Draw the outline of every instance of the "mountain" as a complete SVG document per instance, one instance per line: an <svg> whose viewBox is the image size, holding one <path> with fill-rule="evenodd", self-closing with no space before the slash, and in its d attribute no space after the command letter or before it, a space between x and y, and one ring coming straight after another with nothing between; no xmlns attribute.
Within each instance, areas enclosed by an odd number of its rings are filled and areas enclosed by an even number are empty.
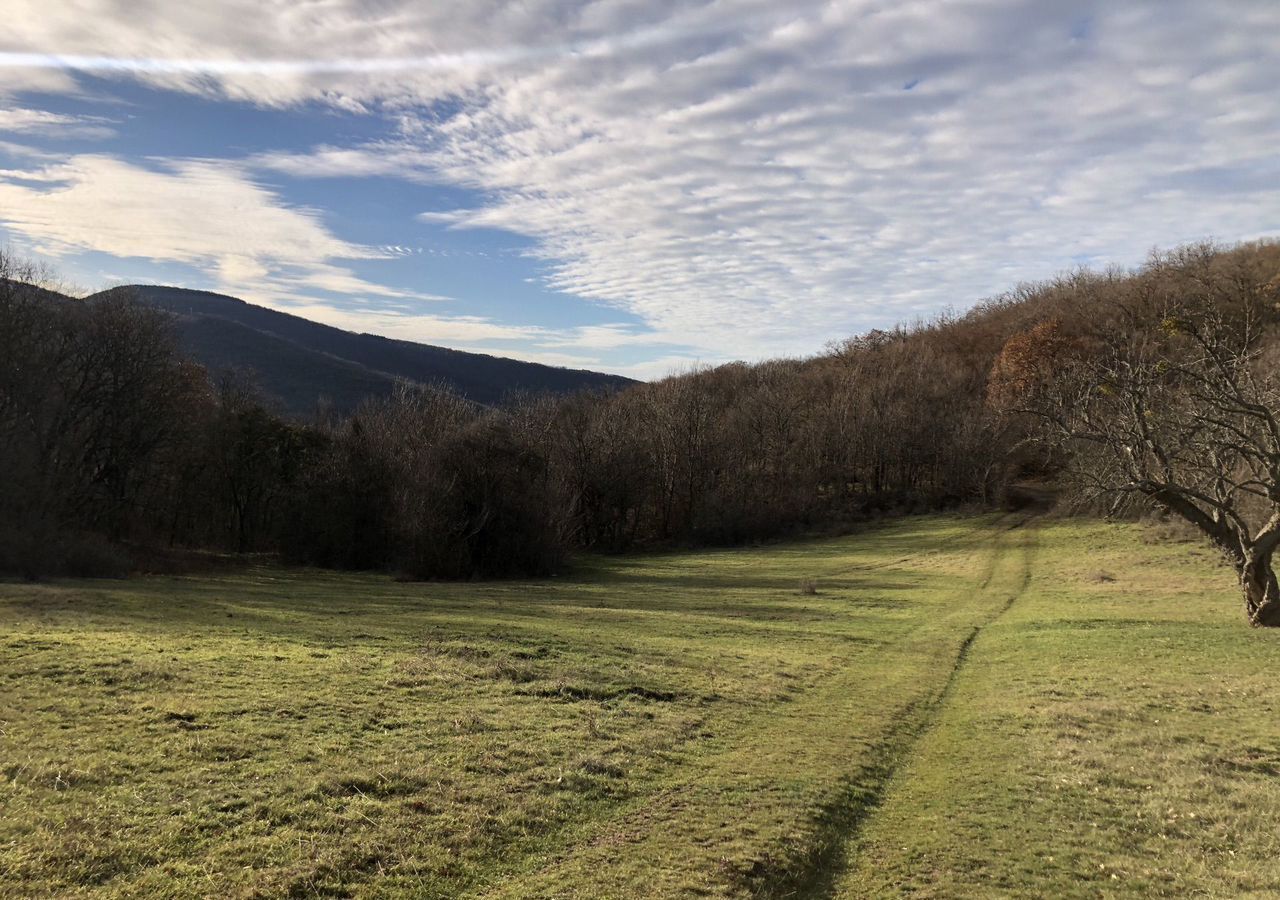
<svg viewBox="0 0 1280 900"><path fill-rule="evenodd" d="M400 378L419 383L445 384L476 402L493 405L515 392L566 394L586 389L617 388L634 382L621 376L551 366L342 330L217 293L162 286L135 285L111 289L94 298L125 290L143 302L176 314L181 341L191 357L213 371L231 368L252 370L263 390L278 399L288 413L303 416L312 413L322 398L339 410L350 411L365 397L387 395Z"/></svg>

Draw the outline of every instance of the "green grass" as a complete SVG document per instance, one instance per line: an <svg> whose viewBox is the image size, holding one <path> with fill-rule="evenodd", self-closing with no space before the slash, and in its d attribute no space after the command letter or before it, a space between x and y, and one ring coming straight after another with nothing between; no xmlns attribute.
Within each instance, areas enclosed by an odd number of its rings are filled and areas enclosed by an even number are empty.
<svg viewBox="0 0 1280 900"><path fill-rule="evenodd" d="M924 734L891 782L879 811L848 846L849 865L839 879L839 895L1119 897L1278 897L1280 888L1280 633L1247 629L1232 574L1196 544L1145 546L1139 528L1071 523L1045 527L1028 587L1007 612L976 637L934 727Z"/></svg>
<svg viewBox="0 0 1280 900"><path fill-rule="evenodd" d="M1246 629L1228 574L1193 545L1144 545L1136 528L1069 522L1014 528L1017 518L911 518L860 536L762 549L586 561L572 577L535 582L406 585L380 577L257 569L214 577L0 586L0 896L670 897L675 896L1150 896L1280 894L1280 688L1280 636Z"/></svg>

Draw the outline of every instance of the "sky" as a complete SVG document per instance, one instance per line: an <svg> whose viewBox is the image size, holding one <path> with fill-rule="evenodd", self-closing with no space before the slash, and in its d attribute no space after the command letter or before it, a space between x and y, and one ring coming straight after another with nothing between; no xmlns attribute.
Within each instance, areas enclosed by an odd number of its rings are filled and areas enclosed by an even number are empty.
<svg viewBox="0 0 1280 900"><path fill-rule="evenodd" d="M438 0L0 0L0 245L47 262L84 291L139 281L214 290L353 330L650 379L700 363L812 354L851 334L931 316L1079 266L1138 265L1152 249L1208 238L1226 243L1280 235L1280 4L1272 0L1130 0L1124 3L993 0L684 0Z"/></svg>

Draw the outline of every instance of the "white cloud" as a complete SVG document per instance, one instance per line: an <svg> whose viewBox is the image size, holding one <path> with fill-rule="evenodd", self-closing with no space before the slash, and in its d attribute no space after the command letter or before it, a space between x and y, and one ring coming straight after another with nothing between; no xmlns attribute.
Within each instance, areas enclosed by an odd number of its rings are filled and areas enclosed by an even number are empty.
<svg viewBox="0 0 1280 900"><path fill-rule="evenodd" d="M626 324L602 324L579 326L566 333L544 339L543 345L549 347L573 348L596 351L647 345L671 345L682 343L676 336L640 328Z"/></svg>
<svg viewBox="0 0 1280 900"><path fill-rule="evenodd" d="M351 331L373 332L396 339L453 346L478 347L492 341L522 342L541 338L548 332L538 327L505 325L484 317L474 316L453 316L391 311L383 309L355 309L311 302L291 306L288 312Z"/></svg>
<svg viewBox="0 0 1280 900"><path fill-rule="evenodd" d="M18 64L16 60L10 60L3 64L3 71L0 75L0 97L11 97L26 92L53 94L77 94L81 91L76 80L68 70L44 65L25 66Z"/></svg>
<svg viewBox="0 0 1280 900"><path fill-rule="evenodd" d="M88 154L24 169L0 171L0 220L5 228L26 238L38 252L57 257L83 251L193 265L209 274L221 289L233 293L251 293L279 301L305 299L315 290L385 299L389 302L428 299L425 295L402 291L362 279L334 261L389 258L385 252L345 242L329 232L316 210L286 206L273 192L247 178L238 168L219 162L194 160L157 162L157 168L147 168L104 155Z"/></svg>
<svg viewBox="0 0 1280 900"><path fill-rule="evenodd" d="M376 333L395 339L447 346L472 352L509 357L556 366L591 369L644 379L664 376L697 362L697 358L679 354L670 354L632 364L620 364L612 361L598 351L636 344L663 344L662 336L640 333L626 325L581 326L564 329L508 325L480 316L453 316L369 309L354 309L310 301L303 301L287 306L289 313L351 331ZM244 299L270 302L270 298L259 298L249 291Z"/></svg>
<svg viewBox="0 0 1280 900"><path fill-rule="evenodd" d="M48 135L71 138L100 139L113 136L116 132L110 120L93 116L73 116L14 106L0 108L0 132Z"/></svg>
<svg viewBox="0 0 1280 900"><path fill-rule="evenodd" d="M689 372L707 362L703 357L684 354L673 354L655 357L638 363L591 368L601 368L613 374L621 375L638 380L651 381Z"/></svg>
<svg viewBox="0 0 1280 900"><path fill-rule="evenodd" d="M72 14L29 0L11 0L10 30L0 40L11 65L65 72L78 66L170 88L276 106L311 100L389 116L397 134L378 143L263 155L253 164L293 176L384 175L477 188L488 200L479 210L426 213L432 222L504 229L534 238L556 288L631 311L665 340L700 348L710 359L802 352L843 334L976 299L1025 278L1048 275L1079 260L1135 262L1151 247L1209 236L1228 239L1280 232L1280 49L1280 5L1259 0L1217 5L1187 0L1060 4L1025 2L678 0L530 0L523 4L381 2L156 4L144 20L123 0L85 0ZM313 213L292 211L312 258L340 258L351 249L325 247ZM552 340L622 341L627 331L615 330ZM338 274L313 268L313 277L339 287ZM210 254L180 243L170 251Z"/></svg>
<svg viewBox="0 0 1280 900"><path fill-rule="evenodd" d="M41 161L29 169L0 170L0 206L6 228L21 235L41 253L56 257L88 250L120 257L183 263L202 269L218 290L340 328L565 366L614 369L596 352L635 342L661 342L660 337L626 325L605 325L560 329L506 324L481 316L422 313L420 300L444 299L392 289L360 278L331 260L391 258L420 250L401 246L366 248L333 237L314 210L287 207L270 191L246 178L236 167L209 161L162 161L152 170L101 155L81 155L62 162ZM342 305L316 298L318 293L365 298L361 303ZM623 373L651 368L622 366Z"/></svg>

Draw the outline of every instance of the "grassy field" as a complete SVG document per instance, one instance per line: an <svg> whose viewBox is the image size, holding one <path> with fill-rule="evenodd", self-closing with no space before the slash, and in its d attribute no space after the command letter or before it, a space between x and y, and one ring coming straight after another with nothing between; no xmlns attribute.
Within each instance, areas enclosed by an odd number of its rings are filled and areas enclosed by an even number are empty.
<svg viewBox="0 0 1280 900"><path fill-rule="evenodd" d="M385 578L260 569L200 578L0 586L0 896L436 897L921 896L1280 896L1280 635L1247 629L1228 573L1195 544L1147 544L1139 527L994 517L908 519L860 536L751 550L586 561L572 576L532 583L400 584Z"/></svg>

